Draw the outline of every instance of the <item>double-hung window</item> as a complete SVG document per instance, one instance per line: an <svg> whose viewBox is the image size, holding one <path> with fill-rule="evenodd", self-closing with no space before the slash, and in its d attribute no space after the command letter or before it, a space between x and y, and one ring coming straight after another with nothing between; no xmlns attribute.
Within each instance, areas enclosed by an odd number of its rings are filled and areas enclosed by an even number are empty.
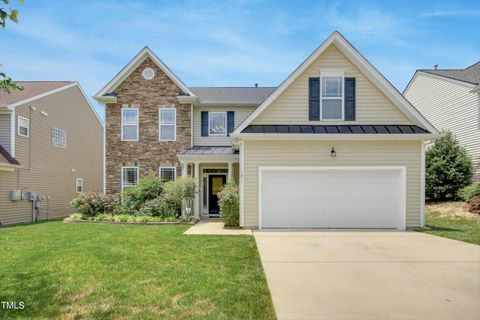
<svg viewBox="0 0 480 320"><path fill-rule="evenodd" d="M139 129L138 120L139 120L138 113L138 108L121 108L121 135L122 141L138 141L138 133Z"/></svg>
<svg viewBox="0 0 480 320"><path fill-rule="evenodd" d="M79 193L83 192L83 178L76 178L75 186L76 192L77 193Z"/></svg>
<svg viewBox="0 0 480 320"><path fill-rule="evenodd" d="M227 134L227 113L225 112L209 112L209 135L212 136L226 136Z"/></svg>
<svg viewBox="0 0 480 320"><path fill-rule="evenodd" d="M321 74L321 83L320 87L321 95L320 108L321 120L343 120L344 116L343 106L344 102L344 89L343 87L344 79L343 75L337 74L327 74Z"/></svg>
<svg viewBox="0 0 480 320"><path fill-rule="evenodd" d="M53 127L52 130L52 145L59 148L66 148L66 131L63 130L58 128Z"/></svg>
<svg viewBox="0 0 480 320"><path fill-rule="evenodd" d="M176 108L159 108L159 141L176 141Z"/></svg>
<svg viewBox="0 0 480 320"><path fill-rule="evenodd" d="M17 134L20 136L29 137L29 119L25 117L19 116L18 115L17 128Z"/></svg>
<svg viewBox="0 0 480 320"><path fill-rule="evenodd" d="M139 172L138 167L134 167L133 166L129 167L122 167L122 171L121 178L122 182L121 189L122 193L127 188L135 186L138 184L138 178Z"/></svg>
<svg viewBox="0 0 480 320"><path fill-rule="evenodd" d="M160 179L163 181L172 181L176 179L176 168L174 167L160 167L159 170Z"/></svg>

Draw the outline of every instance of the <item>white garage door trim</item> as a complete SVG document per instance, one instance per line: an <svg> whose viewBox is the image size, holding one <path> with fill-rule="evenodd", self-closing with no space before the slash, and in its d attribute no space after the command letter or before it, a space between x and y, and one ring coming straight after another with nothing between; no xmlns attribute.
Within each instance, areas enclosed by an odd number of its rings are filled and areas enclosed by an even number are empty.
<svg viewBox="0 0 480 320"><path fill-rule="evenodd" d="M407 199L406 186L406 166L259 166L258 171L258 217L259 229L262 230L262 173L266 171L273 171L312 170L339 170L379 170L400 171L401 183L401 192L400 196L401 202L401 206L398 211L402 224L398 229L405 230L406 226L406 203Z"/></svg>

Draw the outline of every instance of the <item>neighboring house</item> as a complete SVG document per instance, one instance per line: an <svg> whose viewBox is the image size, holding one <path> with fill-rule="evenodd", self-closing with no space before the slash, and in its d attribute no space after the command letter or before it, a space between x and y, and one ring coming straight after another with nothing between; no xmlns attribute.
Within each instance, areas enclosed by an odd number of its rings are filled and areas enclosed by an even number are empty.
<svg viewBox="0 0 480 320"><path fill-rule="evenodd" d="M417 70L404 91L405 96L434 126L440 130L446 129L452 131L471 156L475 171L475 180L480 183L480 61L464 69L425 69Z"/></svg>
<svg viewBox="0 0 480 320"><path fill-rule="evenodd" d="M66 81L18 81L17 84L24 87L24 91L14 91L9 94L5 92L0 93L0 223L8 224L63 217L69 215L73 210L69 203L79 192L101 190L103 186L103 124L87 99L78 83Z"/></svg>
<svg viewBox="0 0 480 320"><path fill-rule="evenodd" d="M240 181L240 223L242 227L263 228L395 228L418 227L424 224L424 141L439 133L340 33L335 32L317 49L277 88L263 88L187 87L147 46L94 97L106 107L106 190L110 193L118 192L138 183L139 179L151 174L159 175L166 181L180 175L192 175L200 188L192 209L195 217L216 217L219 213L216 194L227 180L236 179Z"/></svg>

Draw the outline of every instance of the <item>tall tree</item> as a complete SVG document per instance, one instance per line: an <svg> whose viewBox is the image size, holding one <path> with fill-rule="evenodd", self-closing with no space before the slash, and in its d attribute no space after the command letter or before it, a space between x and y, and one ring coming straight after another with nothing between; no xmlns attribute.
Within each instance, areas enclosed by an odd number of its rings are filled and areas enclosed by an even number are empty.
<svg viewBox="0 0 480 320"><path fill-rule="evenodd" d="M5 7L1 6L0 9L0 26L4 29L6 28L6 24L8 20L18 23L18 18L19 14L18 10L14 9L10 7ZM0 71L0 91L5 91L9 93L13 90L23 90L23 87L19 86L9 77L5 73ZM1 0L4 6L9 6L9 0ZM19 3L23 3L23 0L18 0Z"/></svg>

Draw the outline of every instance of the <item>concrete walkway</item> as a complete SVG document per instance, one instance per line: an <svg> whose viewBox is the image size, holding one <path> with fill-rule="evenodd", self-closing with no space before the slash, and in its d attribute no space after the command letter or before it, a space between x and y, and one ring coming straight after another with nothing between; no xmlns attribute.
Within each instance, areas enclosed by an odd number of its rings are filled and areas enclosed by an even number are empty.
<svg viewBox="0 0 480 320"><path fill-rule="evenodd" d="M343 319L422 320L431 319L442 320L467 319L476 320L480 319L480 246L415 232L265 232L255 231L254 235L257 243L278 319Z"/></svg>
<svg viewBox="0 0 480 320"><path fill-rule="evenodd" d="M224 229L224 223L218 220L201 220L183 233L186 235L226 235L224 236L233 235L252 235L252 231L249 229Z"/></svg>

